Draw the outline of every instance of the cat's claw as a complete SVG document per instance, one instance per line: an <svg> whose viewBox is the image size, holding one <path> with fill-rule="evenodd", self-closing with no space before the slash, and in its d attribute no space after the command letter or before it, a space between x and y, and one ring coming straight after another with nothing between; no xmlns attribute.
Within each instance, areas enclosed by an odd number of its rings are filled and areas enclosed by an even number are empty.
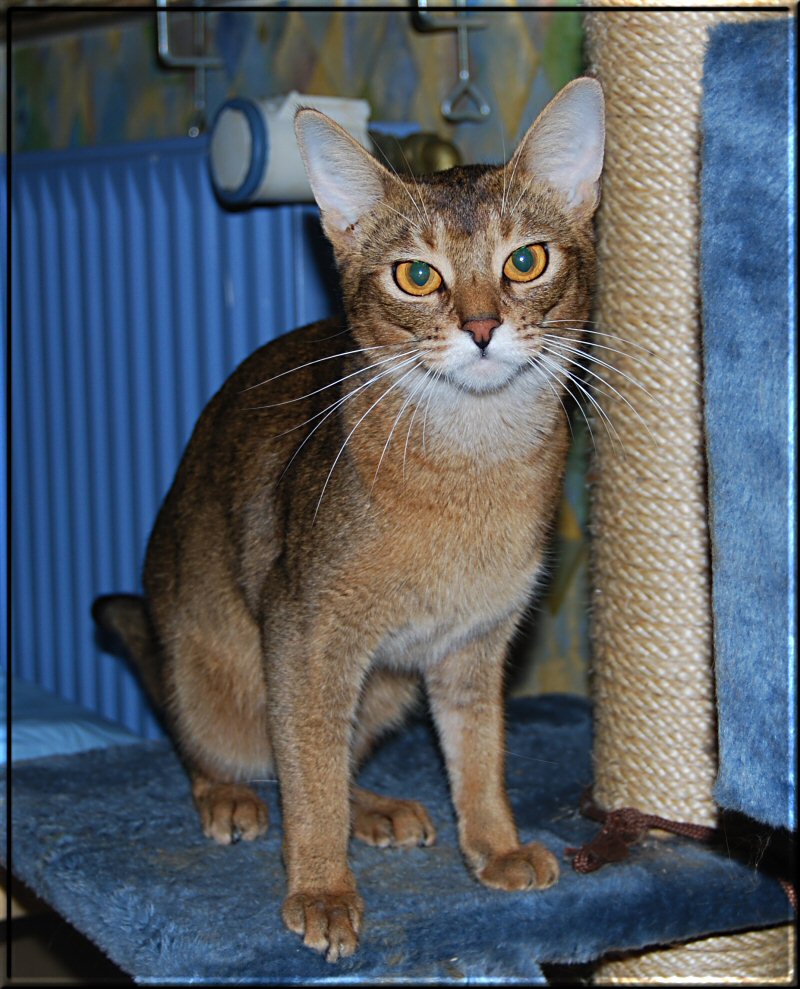
<svg viewBox="0 0 800 989"><path fill-rule="evenodd" d="M324 954L327 962L335 962L354 953L357 947L363 912L363 901L357 893L328 893L311 891L291 894L284 903L282 913L285 925L292 931L302 936L305 946Z"/></svg>
<svg viewBox="0 0 800 989"><path fill-rule="evenodd" d="M516 891L534 889L545 889L555 884L559 876L559 866L555 856L539 843L530 843L512 851L490 859L477 873L478 879L488 887L510 891Z"/></svg>

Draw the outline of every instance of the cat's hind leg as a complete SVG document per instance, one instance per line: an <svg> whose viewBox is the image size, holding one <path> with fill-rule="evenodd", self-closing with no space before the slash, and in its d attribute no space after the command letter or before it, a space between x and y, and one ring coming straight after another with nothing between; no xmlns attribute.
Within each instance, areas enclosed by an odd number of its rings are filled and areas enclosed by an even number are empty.
<svg viewBox="0 0 800 989"><path fill-rule="evenodd" d="M240 839L252 840L267 832L269 816L267 807L250 787L237 783L214 781L197 772L192 772L192 792L204 834L220 844L232 844Z"/></svg>
<svg viewBox="0 0 800 989"><path fill-rule="evenodd" d="M192 793L204 834L222 845L242 840L252 840L268 831L268 808L248 783L275 779L266 712L266 685L262 667L259 636L254 624L249 628L243 617L235 629L218 624L210 628L191 627L185 619L178 635L171 637L166 666L167 705L175 738L192 783Z"/></svg>
<svg viewBox="0 0 800 989"><path fill-rule="evenodd" d="M352 785L350 794L352 831L354 836L365 843L380 847L411 847L434 844L436 831L424 807L417 801L383 796L366 789ZM354 772L381 736L400 725L410 709L418 700L420 687L418 678L384 670L376 670L369 675L361 700L353 749Z"/></svg>

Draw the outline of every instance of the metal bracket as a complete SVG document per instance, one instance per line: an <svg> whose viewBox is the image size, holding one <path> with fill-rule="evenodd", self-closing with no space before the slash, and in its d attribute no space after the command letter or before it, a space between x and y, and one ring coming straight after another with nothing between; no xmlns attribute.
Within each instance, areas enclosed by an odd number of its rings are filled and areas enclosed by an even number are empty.
<svg viewBox="0 0 800 989"><path fill-rule="evenodd" d="M188 130L190 136L195 137L204 131L206 126L206 79L205 74L208 69L221 69L225 65L221 58L204 54L177 54L171 49L168 19L168 0L156 0L157 36L158 55L163 64L169 68L192 69L194 73L193 117ZM202 51L205 47L206 36L204 11L198 10L193 22L194 30L194 47Z"/></svg>
<svg viewBox="0 0 800 989"><path fill-rule="evenodd" d="M479 19L464 17L460 17L456 14L449 16L441 14L434 14L429 11L427 0L416 0L416 8L412 14L413 21L418 30L424 31L443 30L451 30L462 27L478 29L486 27L486 22ZM457 6L462 9L466 8L466 0L456 0Z"/></svg>
<svg viewBox="0 0 800 989"><path fill-rule="evenodd" d="M485 21L477 20L456 14L452 17L436 16L430 13L428 9L427 0L416 0L416 9L413 15L414 22L418 29L425 31L455 29L457 33L458 53L458 81L442 102L440 109L444 118L451 122L474 121L485 119L492 112L489 103L472 80L470 69L469 38L468 33L470 29L478 29L486 27ZM466 10L466 0L456 0L457 6L460 10ZM456 108L460 102L461 109Z"/></svg>

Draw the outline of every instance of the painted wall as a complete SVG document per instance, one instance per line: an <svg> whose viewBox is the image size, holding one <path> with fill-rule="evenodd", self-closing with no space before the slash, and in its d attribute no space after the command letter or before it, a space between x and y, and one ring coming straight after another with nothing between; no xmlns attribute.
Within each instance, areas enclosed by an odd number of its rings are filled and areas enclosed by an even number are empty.
<svg viewBox="0 0 800 989"><path fill-rule="evenodd" d="M455 31L418 32L404 2L391 12L339 4L329 10L306 11L295 5L274 10L209 12L206 16L206 51L222 58L223 68L206 72L207 121L229 96L269 97L294 89L311 94L365 98L371 103L373 120L412 121L456 142L465 161L498 161L508 157L516 142L550 97L583 69L580 15L577 10L504 9L469 13L486 26L469 32L470 62L475 82L491 106L491 114L481 122L450 124L441 117L440 104L458 79L457 44ZM165 68L158 62L154 13L150 12L121 21L114 13L98 14L98 26L15 44L12 53L13 146L16 151L34 151L186 135L195 121L193 72ZM556 538L551 585L513 651L519 690L562 690L587 692L585 432L579 415L572 422L576 436ZM195 40L193 14L170 14L175 50L187 53Z"/></svg>
<svg viewBox="0 0 800 989"><path fill-rule="evenodd" d="M339 8L323 11L292 9L211 12L206 15L207 53L220 57L224 67L207 72L207 102L210 119L223 100L231 96L268 97L293 89L308 93L364 98L372 104L374 120L413 121L456 141L468 161L498 160L509 149L553 93L581 71L580 14L575 10L519 10L512 4L500 10L470 12L469 18L486 26L469 32L470 62L475 81L493 110L481 123L448 124L440 114L440 102L456 84L458 69L455 31L416 31L405 3L396 11ZM188 134L193 115L192 72L163 68L156 58L155 15L149 12L121 22L114 13L97 14L99 27L15 45L13 56L14 150L37 150ZM171 13L170 28L178 52L187 53L192 49L193 14Z"/></svg>

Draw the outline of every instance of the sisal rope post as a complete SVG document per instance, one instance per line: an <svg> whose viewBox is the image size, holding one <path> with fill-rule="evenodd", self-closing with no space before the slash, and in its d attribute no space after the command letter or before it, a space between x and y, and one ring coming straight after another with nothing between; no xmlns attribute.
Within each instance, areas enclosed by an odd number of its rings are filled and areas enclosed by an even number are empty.
<svg viewBox="0 0 800 989"><path fill-rule="evenodd" d="M598 217L597 330L626 339L596 338L626 354L611 354L620 373L606 372L594 395L600 407L591 424L596 452L591 472L592 596L591 600L592 662L591 681L595 714L595 801L608 811L633 806L647 814L714 827L718 816L712 793L717 770L716 709L713 670L709 534L706 519L699 276L699 168L701 80L708 27L722 19L748 19L766 12L613 10L622 0L602 0L594 5L611 8L584 14L591 71L605 87L607 136L602 199ZM595 979L603 984L707 982L790 984L793 977L792 924L766 930L712 938L602 962ZM627 8L648 5L623 0Z"/></svg>

